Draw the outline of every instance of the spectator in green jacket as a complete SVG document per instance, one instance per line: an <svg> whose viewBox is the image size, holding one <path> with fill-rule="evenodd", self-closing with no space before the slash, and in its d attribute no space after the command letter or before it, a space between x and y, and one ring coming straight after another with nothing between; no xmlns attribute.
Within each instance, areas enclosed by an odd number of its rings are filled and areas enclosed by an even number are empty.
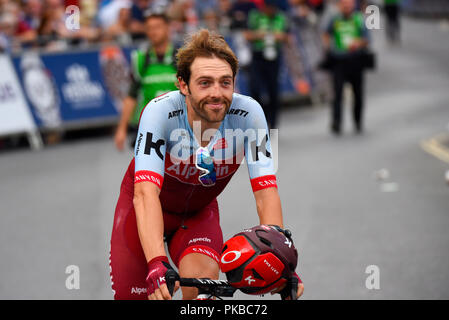
<svg viewBox="0 0 449 320"><path fill-rule="evenodd" d="M129 132L131 146L134 147L137 134L138 124L141 112L147 103L154 98L169 91L176 90L176 66L175 58L176 50L175 46L170 39L169 25L169 21L165 13L154 11L147 11L145 23L146 33L150 44L147 49L134 51L132 55L132 71L131 84L128 95L123 101L121 116L114 139L117 150L123 150L126 139Z"/></svg>

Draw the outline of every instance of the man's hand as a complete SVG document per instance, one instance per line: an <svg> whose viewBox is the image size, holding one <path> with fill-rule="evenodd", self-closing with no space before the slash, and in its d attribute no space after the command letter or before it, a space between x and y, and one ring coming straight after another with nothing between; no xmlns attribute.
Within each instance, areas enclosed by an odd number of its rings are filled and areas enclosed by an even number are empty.
<svg viewBox="0 0 449 320"><path fill-rule="evenodd" d="M119 151L123 151L125 142L126 140L128 123L131 118L133 112L137 102L135 98L128 96L123 100L122 105L122 110L117 130L115 134L114 140L116 147Z"/></svg>
<svg viewBox="0 0 449 320"><path fill-rule="evenodd" d="M352 52L363 48L366 47L367 43L366 40L362 39L355 39L350 45L348 50Z"/></svg>
<svg viewBox="0 0 449 320"><path fill-rule="evenodd" d="M126 141L127 133L126 128L118 127L114 137L114 142L116 147L119 151L123 151L125 142Z"/></svg>
<svg viewBox="0 0 449 320"><path fill-rule="evenodd" d="M160 256L152 259L148 264L148 275L146 279L147 285L148 300L171 300L171 296L168 290L166 283L165 275L169 269L173 270L169 263L167 256ZM174 293L179 287L179 283L178 280L175 285Z"/></svg>
<svg viewBox="0 0 449 320"><path fill-rule="evenodd" d="M291 289L287 283L281 287L270 293L272 294L272 295L277 293L281 294L281 298L282 297L286 296L285 300L291 300ZM296 272L292 275L292 276L298 279L297 289L296 294L296 300L300 298L302 295L304 291L304 286L301 279L299 277Z"/></svg>

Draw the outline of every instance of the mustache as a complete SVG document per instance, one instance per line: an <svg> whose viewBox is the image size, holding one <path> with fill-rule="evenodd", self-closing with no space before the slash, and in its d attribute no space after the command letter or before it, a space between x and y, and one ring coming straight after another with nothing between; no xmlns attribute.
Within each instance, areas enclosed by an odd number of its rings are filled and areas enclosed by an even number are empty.
<svg viewBox="0 0 449 320"><path fill-rule="evenodd" d="M201 104L214 104L221 103L226 105L230 104L230 100L223 98L218 98L214 99L205 99L201 101Z"/></svg>

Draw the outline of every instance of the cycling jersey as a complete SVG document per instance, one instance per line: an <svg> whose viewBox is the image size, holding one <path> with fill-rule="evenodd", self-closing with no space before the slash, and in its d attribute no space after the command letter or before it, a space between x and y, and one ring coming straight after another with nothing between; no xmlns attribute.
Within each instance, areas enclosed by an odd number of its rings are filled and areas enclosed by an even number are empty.
<svg viewBox="0 0 449 320"><path fill-rule="evenodd" d="M184 213L197 211L208 204L220 194L236 171L244 157L247 163L253 191L276 186L276 182L271 145L264 113L258 102L251 98L234 92L230 108L219 128L211 138L207 148L215 164L216 176L216 183L212 186L203 186L198 179L199 171L195 165L195 152L200 147L193 133L195 126L191 128L187 118L187 108L184 96L178 91L174 91L152 100L142 112L135 149L135 172L134 183L149 181L156 184L161 189L160 198L163 210L174 213Z"/></svg>
<svg viewBox="0 0 449 320"><path fill-rule="evenodd" d="M356 11L346 18L340 14L333 18L326 31L333 37L332 48L335 52L341 53L345 53L349 51L349 47L355 39L367 38L367 31L365 26L363 14Z"/></svg>

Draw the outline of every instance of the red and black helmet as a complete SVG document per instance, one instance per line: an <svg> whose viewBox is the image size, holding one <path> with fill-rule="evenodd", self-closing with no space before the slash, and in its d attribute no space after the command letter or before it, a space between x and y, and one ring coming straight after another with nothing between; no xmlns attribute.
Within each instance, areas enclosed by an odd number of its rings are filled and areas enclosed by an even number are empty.
<svg viewBox="0 0 449 320"><path fill-rule="evenodd" d="M245 293L258 295L268 293L285 284L295 270L297 265L298 257L297 251L291 238L291 233L276 226L260 225L239 233L234 236L225 242L220 259L220 270L225 273L228 281L232 286L239 289Z"/></svg>

